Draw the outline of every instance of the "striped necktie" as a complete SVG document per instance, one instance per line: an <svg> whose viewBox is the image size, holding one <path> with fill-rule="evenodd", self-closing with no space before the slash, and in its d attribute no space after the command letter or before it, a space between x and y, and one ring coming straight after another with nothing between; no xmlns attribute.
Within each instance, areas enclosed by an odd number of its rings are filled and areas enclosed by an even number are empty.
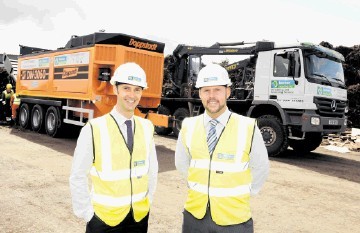
<svg viewBox="0 0 360 233"><path fill-rule="evenodd" d="M210 122L211 125L210 128L207 138L207 142L210 155L213 151L215 147L217 141L216 130L216 126L219 122L215 119L212 119Z"/></svg>

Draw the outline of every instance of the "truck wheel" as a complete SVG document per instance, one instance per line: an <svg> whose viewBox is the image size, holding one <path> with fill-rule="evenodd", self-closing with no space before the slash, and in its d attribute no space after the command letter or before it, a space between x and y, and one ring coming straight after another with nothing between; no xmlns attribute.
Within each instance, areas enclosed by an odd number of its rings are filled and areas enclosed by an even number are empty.
<svg viewBox="0 0 360 233"><path fill-rule="evenodd" d="M177 137L181 129L182 122L184 119L185 118L190 116L189 110L185 108L178 108L174 113L175 122L175 126L173 128L174 135Z"/></svg>
<svg viewBox="0 0 360 233"><path fill-rule="evenodd" d="M275 116L271 115L265 115L258 118L258 126L261 132L268 152L269 156L275 157L287 149L288 145L288 138L286 128L282 125L280 120Z"/></svg>
<svg viewBox="0 0 360 233"><path fill-rule="evenodd" d="M170 127L166 128L166 127L155 126L155 132L159 135L168 135L172 132L172 128ZM157 112L158 114L162 114L168 116L171 114L170 109L162 105L160 105Z"/></svg>
<svg viewBox="0 0 360 233"><path fill-rule="evenodd" d="M52 137L55 137L59 135L59 129L61 125L61 122L59 113L56 107L50 106L46 112L45 119L45 129L47 134Z"/></svg>
<svg viewBox="0 0 360 233"><path fill-rule="evenodd" d="M21 104L19 112L19 123L20 127L24 129L28 128L29 124L30 114L30 112L28 104L24 103L22 104Z"/></svg>
<svg viewBox="0 0 360 233"><path fill-rule="evenodd" d="M322 141L322 134L317 132L307 132L305 135L305 139L303 140L296 140L290 139L289 143L290 147L292 147L294 151L304 153L309 153L309 152L314 150L318 147L319 147Z"/></svg>
<svg viewBox="0 0 360 233"><path fill-rule="evenodd" d="M33 108L32 110L31 119L31 124L32 130L36 132L40 132L43 128L44 117L44 113L43 109L40 105L36 104Z"/></svg>

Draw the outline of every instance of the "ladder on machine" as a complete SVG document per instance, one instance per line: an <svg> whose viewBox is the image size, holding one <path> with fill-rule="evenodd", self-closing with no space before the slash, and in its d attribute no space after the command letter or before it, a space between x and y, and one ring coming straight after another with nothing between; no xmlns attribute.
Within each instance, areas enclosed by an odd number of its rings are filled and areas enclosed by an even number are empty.
<svg viewBox="0 0 360 233"><path fill-rule="evenodd" d="M198 116L200 113L201 109L201 105L196 105L192 103L188 102L190 103L188 103L190 111L190 116Z"/></svg>

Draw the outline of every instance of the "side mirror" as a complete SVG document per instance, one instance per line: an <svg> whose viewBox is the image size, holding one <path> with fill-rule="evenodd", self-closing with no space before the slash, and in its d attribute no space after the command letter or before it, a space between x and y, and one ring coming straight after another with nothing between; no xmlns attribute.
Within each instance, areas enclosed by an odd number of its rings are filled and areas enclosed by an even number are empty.
<svg viewBox="0 0 360 233"><path fill-rule="evenodd" d="M287 58L289 61L289 63L288 76L293 78L295 85L298 85L298 80L295 80L296 68L296 64L295 53L293 52L288 52L287 54Z"/></svg>
<svg viewBox="0 0 360 233"><path fill-rule="evenodd" d="M295 57L293 52L287 52L287 58L289 62L288 76L293 77L295 76Z"/></svg>
<svg viewBox="0 0 360 233"><path fill-rule="evenodd" d="M101 81L110 81L111 77L111 69L109 68L99 68L99 73L98 80Z"/></svg>

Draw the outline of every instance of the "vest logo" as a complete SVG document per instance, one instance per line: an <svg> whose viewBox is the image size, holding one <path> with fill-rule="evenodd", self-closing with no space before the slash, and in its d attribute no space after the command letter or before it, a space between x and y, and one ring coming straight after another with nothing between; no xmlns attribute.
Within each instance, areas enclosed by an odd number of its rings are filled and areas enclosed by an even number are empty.
<svg viewBox="0 0 360 233"><path fill-rule="evenodd" d="M128 76L128 80L132 80L137 82L141 82L141 78L134 76Z"/></svg>
<svg viewBox="0 0 360 233"><path fill-rule="evenodd" d="M21 71L21 80L44 80L48 79L47 74L48 69L39 69L35 70L25 70Z"/></svg>
<svg viewBox="0 0 360 233"><path fill-rule="evenodd" d="M143 42L137 41L132 38L133 39L130 39L129 45L139 49L146 49L155 51L158 45L154 43L155 44L151 44L147 42Z"/></svg>
<svg viewBox="0 0 360 233"><path fill-rule="evenodd" d="M204 82L209 82L216 81L219 79L216 77L210 77L208 78L204 78Z"/></svg>
<svg viewBox="0 0 360 233"><path fill-rule="evenodd" d="M78 67L73 67L75 68L64 68L63 71L62 75L62 79L64 79L72 77L76 77L78 73Z"/></svg>
<svg viewBox="0 0 360 233"><path fill-rule="evenodd" d="M229 160L234 160L235 156L235 155L228 154L218 153L217 156L218 159Z"/></svg>
<svg viewBox="0 0 360 233"><path fill-rule="evenodd" d="M145 166L145 160L140 160L138 161L134 161L134 166Z"/></svg>

